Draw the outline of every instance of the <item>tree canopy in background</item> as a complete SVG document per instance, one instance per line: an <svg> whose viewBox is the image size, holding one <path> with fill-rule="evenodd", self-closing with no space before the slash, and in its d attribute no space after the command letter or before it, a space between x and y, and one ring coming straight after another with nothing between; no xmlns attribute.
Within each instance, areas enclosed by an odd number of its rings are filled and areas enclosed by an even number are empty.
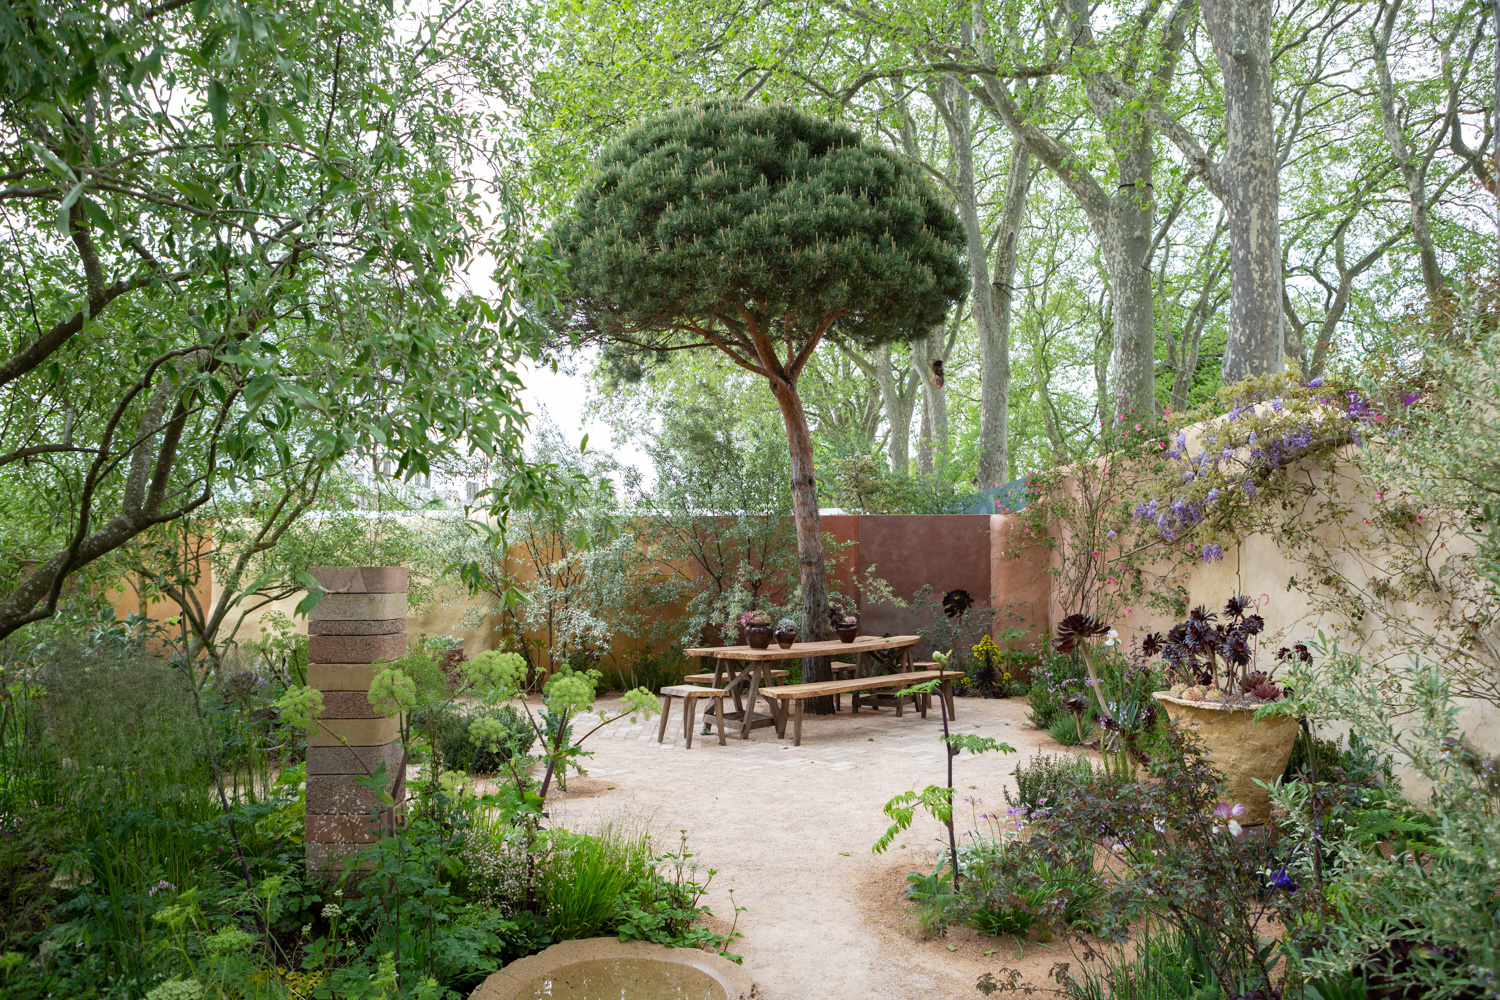
<svg viewBox="0 0 1500 1000"><path fill-rule="evenodd" d="M261 500L284 484L303 497L337 461L388 462L397 476L425 472L457 450L515 451L524 423L511 364L537 342L509 305L511 228L498 182L507 152L499 122L514 50L507 20L464 2L400 14L379 3L144 2L92 5L23 0L0 9L0 268L5 274L0 329L0 499L6 509L0 553L0 636L55 611L70 579L145 531L203 509L217 495ZM464 274L483 257L499 262L496 294L467 290Z"/></svg>
<svg viewBox="0 0 1500 1000"><path fill-rule="evenodd" d="M1004 0L955 5L909 0L856 10L822 3L542 3L535 7L544 51L522 112L532 153L532 195L544 214L589 173L594 155L618 133L671 107L708 98L784 102L846 125L922 169L987 259L968 263L994 290L992 304L969 296L953 330L894 352L852 350L847 372L815 358L832 394L880 408L862 449L898 475L942 476L950 464L980 485L1111 448L1117 431L1207 402L1220 386L1231 329L1231 244L1249 237L1233 228L1242 198L1267 191L1267 156L1279 188L1280 266L1265 274L1266 244L1240 274L1258 313L1241 312L1240 333L1281 325L1284 355L1308 378L1330 371L1353 371L1422 349L1404 318L1440 304L1495 263L1493 38L1486 3L1452 0L1418 9L1406 1L1217 4L1207 21L1196 4L1109 3L1095 8ZM1213 35L1242 13L1269 39L1257 80L1226 79ZM1260 87L1255 137L1227 150L1230 90ZM821 454L843 454L851 423L829 408L835 427L811 411ZM1280 284L1280 317L1267 317L1267 289Z"/></svg>

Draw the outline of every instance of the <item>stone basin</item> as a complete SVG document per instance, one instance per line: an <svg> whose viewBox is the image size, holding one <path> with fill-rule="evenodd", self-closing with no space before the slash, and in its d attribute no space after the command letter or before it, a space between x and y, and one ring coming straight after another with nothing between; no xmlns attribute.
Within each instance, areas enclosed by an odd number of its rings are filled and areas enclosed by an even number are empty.
<svg viewBox="0 0 1500 1000"><path fill-rule="evenodd" d="M1227 706L1211 701L1189 701L1175 697L1166 692L1157 692L1152 696L1165 707L1173 724L1199 737L1211 765L1226 775L1231 801L1244 805L1245 810L1239 821L1245 826L1265 824L1271 813L1269 790L1258 783L1274 784L1285 771L1299 731L1299 722L1291 716L1271 716L1256 720L1253 715L1262 706Z"/></svg>
<svg viewBox="0 0 1500 1000"><path fill-rule="evenodd" d="M621 941L616 938L597 938L562 942L509 965L488 977L471 995L470 1000L716 1000L750 1000L756 996L754 985L745 969L717 955L697 949L668 947L640 941Z"/></svg>

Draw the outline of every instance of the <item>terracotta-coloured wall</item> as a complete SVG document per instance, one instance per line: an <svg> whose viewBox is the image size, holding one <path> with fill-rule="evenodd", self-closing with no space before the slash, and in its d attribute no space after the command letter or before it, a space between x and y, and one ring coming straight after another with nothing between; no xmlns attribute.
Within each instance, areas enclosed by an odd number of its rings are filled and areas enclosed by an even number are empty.
<svg viewBox="0 0 1500 1000"><path fill-rule="evenodd" d="M894 516L861 516L858 520L858 564L861 577L876 576L884 580L896 596L907 601L928 586L937 598L951 589L966 589L977 602L989 599L991 591L990 515L898 515ZM925 624L916 608L866 601L861 610L861 631L870 635L911 634ZM931 652L919 648L919 656Z"/></svg>
<svg viewBox="0 0 1500 1000"><path fill-rule="evenodd" d="M993 631L997 636L1008 628L1023 629L1027 634L1002 644L1016 650L1040 651L1046 643L1050 630L1052 577L1049 562L1050 555L1046 530L1037 528L1016 515L989 515L991 600L995 615Z"/></svg>
<svg viewBox="0 0 1500 1000"><path fill-rule="evenodd" d="M912 609L870 603L859 591L859 582L872 574L883 579L898 596L908 600L928 585L937 597L954 587L966 589L978 601L990 601L996 612L995 632L1013 625L1039 635L1045 632L1050 583L1044 562L1045 545L1028 537L1019 548L1007 532L1020 521L1007 515L870 516L831 514L821 517L821 530L834 544L829 551L830 590L858 599L863 630L872 634L913 632L923 624ZM422 609L408 614L407 633L413 640L420 635L460 637L469 656L497 646L501 638L494 618L473 626L464 622L474 617L475 602L457 587L439 587L434 599ZM262 609L248 618L237 637L242 641L260 638L260 614L273 610L291 616L301 594ZM536 574L518 550L512 550L507 569L512 578L523 582ZM624 636L615 643L615 652L622 655L637 643ZM680 614L680 607L655 609L664 619ZM1036 641L1030 636L1011 644L1024 649ZM203 599L211 597L206 586ZM1023 554L1016 559L1012 548Z"/></svg>

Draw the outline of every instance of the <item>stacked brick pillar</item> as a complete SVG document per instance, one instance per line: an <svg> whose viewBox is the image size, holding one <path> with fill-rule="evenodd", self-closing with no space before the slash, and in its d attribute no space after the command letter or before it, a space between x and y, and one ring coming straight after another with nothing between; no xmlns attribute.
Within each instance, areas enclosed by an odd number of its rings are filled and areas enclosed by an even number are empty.
<svg viewBox="0 0 1500 1000"><path fill-rule="evenodd" d="M393 661L406 654L406 613L407 571L400 567L316 567L311 574L325 594L309 615L309 651L308 684L322 692L324 710L307 743L305 841L309 870L338 874L363 845L376 840L389 824L382 802L358 781L385 765L389 791L402 804L405 783L399 780L403 760L397 721L372 707L367 699L376 661Z"/></svg>

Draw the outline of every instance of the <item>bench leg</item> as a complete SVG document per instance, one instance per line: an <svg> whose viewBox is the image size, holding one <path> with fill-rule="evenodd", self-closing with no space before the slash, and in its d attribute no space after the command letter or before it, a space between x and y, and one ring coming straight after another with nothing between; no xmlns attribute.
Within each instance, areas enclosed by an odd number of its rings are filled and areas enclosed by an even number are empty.
<svg viewBox="0 0 1500 1000"><path fill-rule="evenodd" d="M722 699L716 699L716 703L720 709L716 712L718 745L722 746L726 746L726 741L724 721L724 714L722 710Z"/></svg>
<svg viewBox="0 0 1500 1000"><path fill-rule="evenodd" d="M794 739L794 746L800 746L801 733L802 729L804 699L799 698L794 700L793 717Z"/></svg>
<svg viewBox="0 0 1500 1000"><path fill-rule="evenodd" d="M684 697L684 730L687 748L691 748L693 737L694 724L696 720L696 697Z"/></svg>
<svg viewBox="0 0 1500 1000"><path fill-rule="evenodd" d="M788 706L784 700L778 699L772 702L776 736L778 740L785 738L785 734L788 714Z"/></svg>
<svg viewBox="0 0 1500 1000"><path fill-rule="evenodd" d="M841 694L837 693L834 695L835 703L835 712L841 711Z"/></svg>
<svg viewBox="0 0 1500 1000"><path fill-rule="evenodd" d="M662 743L667 726L670 713L672 699L672 695L662 695L661 717L658 734L658 744Z"/></svg>
<svg viewBox="0 0 1500 1000"><path fill-rule="evenodd" d="M922 719L926 718L930 700L929 696L925 694L920 694L915 697L918 704L919 715Z"/></svg>

